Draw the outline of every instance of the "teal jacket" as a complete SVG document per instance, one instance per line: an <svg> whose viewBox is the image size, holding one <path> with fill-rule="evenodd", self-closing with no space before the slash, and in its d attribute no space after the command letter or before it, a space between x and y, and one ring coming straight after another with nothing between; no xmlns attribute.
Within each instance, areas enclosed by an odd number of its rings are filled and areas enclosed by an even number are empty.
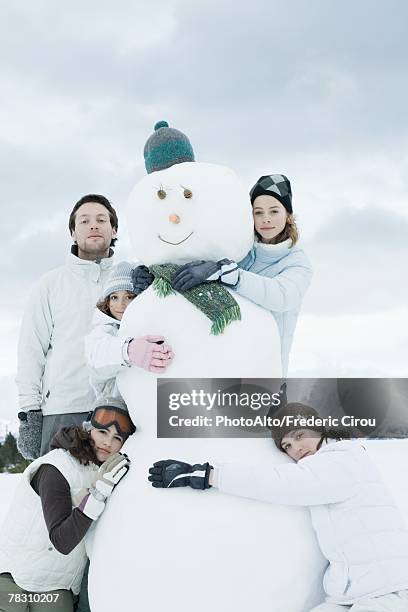
<svg viewBox="0 0 408 612"><path fill-rule="evenodd" d="M281 340L281 355L283 376L287 376L290 349L292 344L294 332L303 297L310 283L312 275L311 265L302 249L296 246L290 247L292 241L289 239L281 243L273 245L256 242L251 250L243 260L238 263L241 269L239 282L234 288L236 292L266 309L270 310L277 323Z"/></svg>

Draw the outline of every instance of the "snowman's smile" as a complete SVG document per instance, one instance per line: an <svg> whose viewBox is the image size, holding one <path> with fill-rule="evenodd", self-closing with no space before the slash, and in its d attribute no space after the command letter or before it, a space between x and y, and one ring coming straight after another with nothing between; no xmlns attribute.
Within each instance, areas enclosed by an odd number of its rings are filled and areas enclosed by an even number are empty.
<svg viewBox="0 0 408 612"><path fill-rule="evenodd" d="M180 244L186 241L194 232L192 231L189 235L180 241L178 242L173 242L163 239L159 234L158 237L159 239L164 242L175 246Z"/></svg>

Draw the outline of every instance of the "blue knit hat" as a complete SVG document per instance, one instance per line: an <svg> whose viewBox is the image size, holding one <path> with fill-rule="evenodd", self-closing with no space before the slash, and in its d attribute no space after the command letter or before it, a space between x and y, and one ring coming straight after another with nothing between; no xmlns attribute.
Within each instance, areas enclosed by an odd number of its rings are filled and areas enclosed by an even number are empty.
<svg viewBox="0 0 408 612"><path fill-rule="evenodd" d="M117 291L127 291L135 293L132 277L132 271L135 267L128 262L122 261L113 267L107 280L107 284L100 299L103 300L114 292Z"/></svg>
<svg viewBox="0 0 408 612"><path fill-rule="evenodd" d="M166 121L160 121L154 125L154 132L148 139L145 145L144 151L145 166L148 174L156 171L168 168L178 163L191 162L195 161L193 150L189 140L185 134L178 130L170 127Z"/></svg>

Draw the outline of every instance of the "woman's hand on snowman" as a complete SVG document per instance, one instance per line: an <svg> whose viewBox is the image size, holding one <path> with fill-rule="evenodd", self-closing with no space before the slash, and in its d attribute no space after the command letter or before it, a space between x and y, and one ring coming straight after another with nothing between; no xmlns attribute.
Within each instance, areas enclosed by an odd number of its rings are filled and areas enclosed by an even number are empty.
<svg viewBox="0 0 408 612"><path fill-rule="evenodd" d="M87 494L79 505L79 509L87 516L95 521L102 513L105 508L106 501L112 493L114 488L127 473L130 465L130 460L126 454L118 453L114 453L101 465L96 474L94 481L91 485Z"/></svg>
<svg viewBox="0 0 408 612"><path fill-rule="evenodd" d="M117 452L109 456L99 468L92 487L107 498L110 496L114 488L118 483L126 474L129 469L130 463L129 457L124 453Z"/></svg>
<svg viewBox="0 0 408 612"><path fill-rule="evenodd" d="M235 286L239 280L239 269L237 263L228 259L223 259L219 261L199 261L191 262L182 266L177 273L172 283L172 287L177 291L184 292L204 282L209 282L219 280L224 284L228 286Z"/></svg>
<svg viewBox="0 0 408 612"><path fill-rule="evenodd" d="M131 340L128 345L128 356L130 363L151 372L163 373L171 362L174 355L170 346L164 342L165 338L162 336L148 335L141 338Z"/></svg>
<svg viewBox="0 0 408 612"><path fill-rule="evenodd" d="M131 275L134 292L137 296L150 286L154 280L154 276L150 273L148 267L141 265L132 270Z"/></svg>
<svg viewBox="0 0 408 612"><path fill-rule="evenodd" d="M150 475L148 478L154 488L163 488L184 487L188 486L194 489L198 489L203 490L211 487L209 481L211 472L213 468L208 462L201 464L191 464L177 460L170 459L155 462L149 470Z"/></svg>

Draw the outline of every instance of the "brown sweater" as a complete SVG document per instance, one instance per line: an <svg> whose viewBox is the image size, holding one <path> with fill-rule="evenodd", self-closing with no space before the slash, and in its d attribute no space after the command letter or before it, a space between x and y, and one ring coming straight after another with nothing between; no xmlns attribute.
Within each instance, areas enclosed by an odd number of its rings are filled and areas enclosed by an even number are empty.
<svg viewBox="0 0 408 612"><path fill-rule="evenodd" d="M42 464L31 480L31 485L34 490L41 498L42 508L50 539L56 550L65 555L70 553L84 537L93 521L82 512L78 507L72 508L72 499L69 485L66 479L55 466L48 464ZM69 428L63 428L53 437L52 448L62 448L69 449L70 441Z"/></svg>

